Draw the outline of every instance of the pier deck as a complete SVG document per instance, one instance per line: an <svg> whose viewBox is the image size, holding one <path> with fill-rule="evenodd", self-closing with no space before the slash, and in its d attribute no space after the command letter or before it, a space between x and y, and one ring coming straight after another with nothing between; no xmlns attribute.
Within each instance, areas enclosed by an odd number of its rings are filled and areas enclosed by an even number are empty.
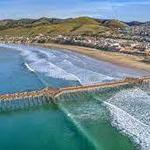
<svg viewBox="0 0 150 150"><path fill-rule="evenodd" d="M84 91L92 91L98 89L110 87L117 87L126 85L139 84L139 85L145 82L146 82L150 83L150 77L133 78L129 77L122 80L110 82L105 83L101 83L90 85L79 86L71 87L61 88L57 89L53 88L47 88L37 91L25 92L9 94L1 94L0 96L0 100L4 100L5 101L10 100L8 101L13 100L19 99L32 98L41 96L45 96L49 97L53 99L65 93L70 93Z"/></svg>

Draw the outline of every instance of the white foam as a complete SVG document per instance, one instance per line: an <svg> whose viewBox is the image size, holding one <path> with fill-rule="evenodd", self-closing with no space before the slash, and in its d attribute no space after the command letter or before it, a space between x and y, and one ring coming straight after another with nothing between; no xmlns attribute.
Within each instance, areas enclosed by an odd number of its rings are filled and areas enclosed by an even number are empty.
<svg viewBox="0 0 150 150"><path fill-rule="evenodd" d="M104 62L95 60L75 53L70 52L66 52L54 50L48 50L44 48L34 47L22 45L16 45L12 44L8 45L2 44L3 47L12 48L18 50L25 60L26 62L30 67L30 69L34 70L35 72L44 74L49 77L63 79L67 80L78 81L83 85L87 84L91 84L112 80L116 80L124 76L127 76L127 72L122 69L111 64L108 64Z"/></svg>
<svg viewBox="0 0 150 150"><path fill-rule="evenodd" d="M114 105L115 105L120 108L134 116L146 124L150 125L150 95L149 95L144 91L138 88L135 89L125 90L124 90L118 93L107 101L108 102Z"/></svg>
<svg viewBox="0 0 150 150"><path fill-rule="evenodd" d="M137 143L141 146L141 150L149 150L150 148L150 128L149 126L144 124L140 121L135 118L121 109L115 106L105 102L105 104L108 108L109 109L111 114L113 118L112 124L122 130L122 132L123 132L131 136L135 141Z"/></svg>
<svg viewBox="0 0 150 150"><path fill-rule="evenodd" d="M27 67L30 71L33 70L34 70L34 72L45 74L47 76L55 78L69 80L73 81L77 81L79 80L75 75L68 73L64 70L50 62L50 60L47 60L43 58L40 58L38 55L38 53L43 54L45 54L50 57L56 57L52 54L50 54L46 52L39 50L35 48L30 47L26 47L22 45L20 46L13 46L15 45L7 46L6 44L6 48L7 47L15 48L21 52L21 54L27 62L24 64L28 64Z"/></svg>
<svg viewBox="0 0 150 150"><path fill-rule="evenodd" d="M74 74L79 80L80 78L80 81L82 85L89 84L97 83L102 82L107 80L111 80L115 79L112 77L108 77L110 76L105 75L92 71L91 70L82 68L75 65L71 62L65 59L66 60L64 60L58 64L59 66L68 72Z"/></svg>
<svg viewBox="0 0 150 150"><path fill-rule="evenodd" d="M150 96L145 92L140 89L132 89L130 90L124 90L118 93L108 100L109 101L104 102L104 104L109 110L112 117L112 125L118 127L123 132L126 134L127 134L135 140L135 142L141 146L141 150L150 150L150 125L149 121L150 117Z"/></svg>
<svg viewBox="0 0 150 150"><path fill-rule="evenodd" d="M32 68L38 72L41 73L45 74L47 76L60 79L71 80L76 81L79 79L75 77L77 76L71 75L73 74L68 73L64 70L49 62L43 59L39 59L41 60L32 61L34 62L30 63L31 68Z"/></svg>
<svg viewBox="0 0 150 150"><path fill-rule="evenodd" d="M82 84L91 84L104 81L107 80L113 80L114 78L95 72L90 70L79 67L80 66L73 65L69 58L70 56L65 53L56 51L46 51L31 47L26 47L22 45L18 46L12 45L10 46L6 45L6 47L16 48L16 49L20 51L22 56L24 57L27 62L26 64L28 64L27 68L30 70L33 70L37 72L45 74L46 76L50 76L50 77L68 80L78 81ZM77 56L75 57L74 55L74 59L76 59L76 62L80 62L80 60ZM40 55L45 55L45 58L41 58ZM62 59L67 58L64 60ZM29 65L30 67L30 68L28 67ZM65 60L68 59L70 60Z"/></svg>
<svg viewBox="0 0 150 150"><path fill-rule="evenodd" d="M31 72L35 72L26 62L25 65L29 71L30 70Z"/></svg>

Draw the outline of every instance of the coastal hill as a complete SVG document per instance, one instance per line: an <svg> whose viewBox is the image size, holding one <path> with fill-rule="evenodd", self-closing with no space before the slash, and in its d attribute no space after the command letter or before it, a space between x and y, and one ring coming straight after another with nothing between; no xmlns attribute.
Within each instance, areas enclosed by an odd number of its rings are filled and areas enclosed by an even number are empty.
<svg viewBox="0 0 150 150"><path fill-rule="evenodd" d="M107 51L119 52L128 54L144 56L144 61L149 63L150 57L149 59L150 53L150 22L139 22L135 21L131 22L123 22L118 20L112 19L99 19L87 17L80 17L76 18L60 19L54 18L50 18L30 19L10 20L12 19L6 20L0 20L0 41L6 43L57 43L75 45L89 47Z"/></svg>
<svg viewBox="0 0 150 150"><path fill-rule="evenodd" d="M52 18L46 18L34 19L30 19L10 20L12 19L5 20L1 20L0 23L0 36L8 35L13 36L33 36L37 35L41 33L45 35L60 35L58 34L65 35L101 35L107 33L112 34L118 31L116 30L118 29L122 29L128 27L128 25L118 20L108 20L98 19L86 17L81 17L77 18L62 19Z"/></svg>

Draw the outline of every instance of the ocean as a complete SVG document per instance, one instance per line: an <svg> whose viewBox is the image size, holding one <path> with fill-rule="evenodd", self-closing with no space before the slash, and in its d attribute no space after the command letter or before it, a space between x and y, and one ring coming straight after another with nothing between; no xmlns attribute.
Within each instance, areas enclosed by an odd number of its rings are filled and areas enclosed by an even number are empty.
<svg viewBox="0 0 150 150"><path fill-rule="evenodd" d="M41 150L91 150L134 150L139 149L146 150L150 150L149 136L150 138L149 122L150 96L146 89L139 87L130 88L104 92L97 94L79 93L67 95L58 98L57 103L53 103L11 111L0 112L0 150L28 150L32 149ZM101 82L107 82L122 79L128 76L137 77L144 75L147 75L147 73L111 64L111 63L96 60L82 55L65 50L51 49L25 45L1 44L0 49L0 93L2 94L26 91L39 90L46 87L56 88L81 85L93 84Z"/></svg>

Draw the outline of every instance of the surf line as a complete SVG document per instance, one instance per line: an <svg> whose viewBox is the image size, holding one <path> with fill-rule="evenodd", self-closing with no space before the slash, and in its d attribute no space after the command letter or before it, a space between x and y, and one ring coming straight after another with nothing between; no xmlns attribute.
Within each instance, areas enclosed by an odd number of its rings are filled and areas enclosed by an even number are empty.
<svg viewBox="0 0 150 150"><path fill-rule="evenodd" d="M32 72L36 72L26 63L23 64L27 67L28 71L29 70Z"/></svg>

